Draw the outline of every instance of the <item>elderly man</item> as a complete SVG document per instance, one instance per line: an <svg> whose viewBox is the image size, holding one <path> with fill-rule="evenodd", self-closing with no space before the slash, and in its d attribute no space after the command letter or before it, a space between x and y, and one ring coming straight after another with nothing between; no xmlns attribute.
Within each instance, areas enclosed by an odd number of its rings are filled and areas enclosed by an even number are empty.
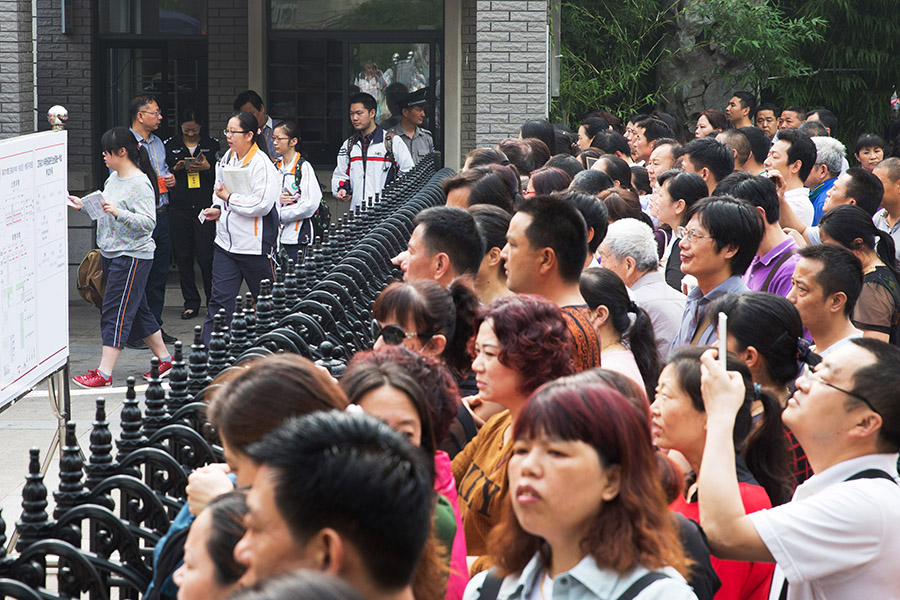
<svg viewBox="0 0 900 600"><path fill-rule="evenodd" d="M665 357L681 324L686 297L668 285L658 268L659 264L656 240L650 227L642 221L628 218L616 221L609 226L606 236L599 249L602 266L615 272L630 290L635 303L645 309L650 317L655 333L660 356Z"/></svg>

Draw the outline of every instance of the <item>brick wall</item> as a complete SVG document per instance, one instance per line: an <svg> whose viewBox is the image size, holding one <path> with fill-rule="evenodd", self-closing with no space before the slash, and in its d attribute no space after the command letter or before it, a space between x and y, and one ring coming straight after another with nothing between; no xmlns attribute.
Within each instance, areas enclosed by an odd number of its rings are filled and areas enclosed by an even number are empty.
<svg viewBox="0 0 900 600"><path fill-rule="evenodd" d="M6 0L0 6L4 18L0 22L0 139L33 132L33 107L32 103L33 73L31 3L25 0Z"/></svg>
<svg viewBox="0 0 900 600"><path fill-rule="evenodd" d="M73 0L73 33L61 34L61 15L59 0L37 0L38 74L38 129L42 131L51 129L45 115L50 107L57 104L64 106L68 111L68 143L69 185L72 192L84 192L96 186L92 181L92 114L94 75L92 68L92 45L91 0Z"/></svg>
<svg viewBox="0 0 900 600"><path fill-rule="evenodd" d="M548 66L547 58L548 4L547 0L477 0L475 43L477 56L475 79L475 142L478 147L492 145L503 138L517 135L519 126L527 119L547 116L547 88Z"/></svg>
<svg viewBox="0 0 900 600"><path fill-rule="evenodd" d="M248 33L247 29L248 7L246 0L209 0L208 9L208 71L210 131L222 130L233 110L233 102L238 93L246 89L248 85ZM257 90L261 95L265 96L265 90Z"/></svg>
<svg viewBox="0 0 900 600"><path fill-rule="evenodd" d="M461 78L462 82L461 93L461 126L460 135L461 163L468 152L476 147L475 141L476 115L476 66L477 62L476 41L476 0L463 0L461 8Z"/></svg>

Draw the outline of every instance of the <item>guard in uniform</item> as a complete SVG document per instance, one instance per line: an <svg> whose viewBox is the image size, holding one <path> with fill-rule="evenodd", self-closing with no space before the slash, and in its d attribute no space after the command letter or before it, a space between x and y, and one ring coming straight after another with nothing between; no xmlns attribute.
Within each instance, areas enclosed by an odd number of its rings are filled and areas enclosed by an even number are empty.
<svg viewBox="0 0 900 600"><path fill-rule="evenodd" d="M434 150L433 134L428 130L421 127L425 117L425 108L427 101L427 89L423 88L407 95L398 101L402 116L400 122L388 130L405 143L416 165L425 156Z"/></svg>

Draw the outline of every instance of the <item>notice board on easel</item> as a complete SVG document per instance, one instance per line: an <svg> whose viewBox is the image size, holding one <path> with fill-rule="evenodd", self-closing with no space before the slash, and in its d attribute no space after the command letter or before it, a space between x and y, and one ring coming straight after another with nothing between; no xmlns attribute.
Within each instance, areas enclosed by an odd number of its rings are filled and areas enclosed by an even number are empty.
<svg viewBox="0 0 900 600"><path fill-rule="evenodd" d="M53 131L27 135L0 141L0 411L66 364L69 353L68 320L67 167L67 131Z"/></svg>

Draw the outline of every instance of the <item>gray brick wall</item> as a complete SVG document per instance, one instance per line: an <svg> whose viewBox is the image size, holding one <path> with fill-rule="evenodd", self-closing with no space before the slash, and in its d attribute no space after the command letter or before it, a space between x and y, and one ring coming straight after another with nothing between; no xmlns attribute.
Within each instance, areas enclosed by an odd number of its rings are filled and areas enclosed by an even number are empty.
<svg viewBox="0 0 900 600"><path fill-rule="evenodd" d="M7 1L2 4L3 18L0 22L0 139L33 132L33 73L31 3L25 0Z"/></svg>
<svg viewBox="0 0 900 600"><path fill-rule="evenodd" d="M95 186L92 181L92 112L94 79L96 75L92 70L92 45L91 0L73 0L73 32L65 35L61 33L59 0L37 0L38 74L37 88L38 94L38 129L42 131L51 129L45 115L51 106L59 104L67 108L69 116L68 127L68 157L70 190L74 193L84 192Z"/></svg>
<svg viewBox="0 0 900 600"><path fill-rule="evenodd" d="M462 54L461 61L462 66L461 73L462 84L461 91L461 128L460 132L461 164L464 159L466 153L476 147L475 141L476 117L476 67L477 63L476 40L476 0L462 0L462 7L461 50Z"/></svg>
<svg viewBox="0 0 900 600"><path fill-rule="evenodd" d="M477 58L475 74L474 110L470 113L475 119L475 147L491 146L503 138L517 135L518 128L527 119L547 116L547 88L548 66L547 60L548 4L547 0L476 0L475 51ZM465 127L467 117L464 111L463 122ZM466 83L464 71L463 81L464 91Z"/></svg>
<svg viewBox="0 0 900 600"><path fill-rule="evenodd" d="M208 71L210 130L217 131L224 128L228 118L233 111L233 103L235 96L248 87L248 59L247 4L246 0L209 0L208 9ZM264 90L257 90L260 94L264 96Z"/></svg>

